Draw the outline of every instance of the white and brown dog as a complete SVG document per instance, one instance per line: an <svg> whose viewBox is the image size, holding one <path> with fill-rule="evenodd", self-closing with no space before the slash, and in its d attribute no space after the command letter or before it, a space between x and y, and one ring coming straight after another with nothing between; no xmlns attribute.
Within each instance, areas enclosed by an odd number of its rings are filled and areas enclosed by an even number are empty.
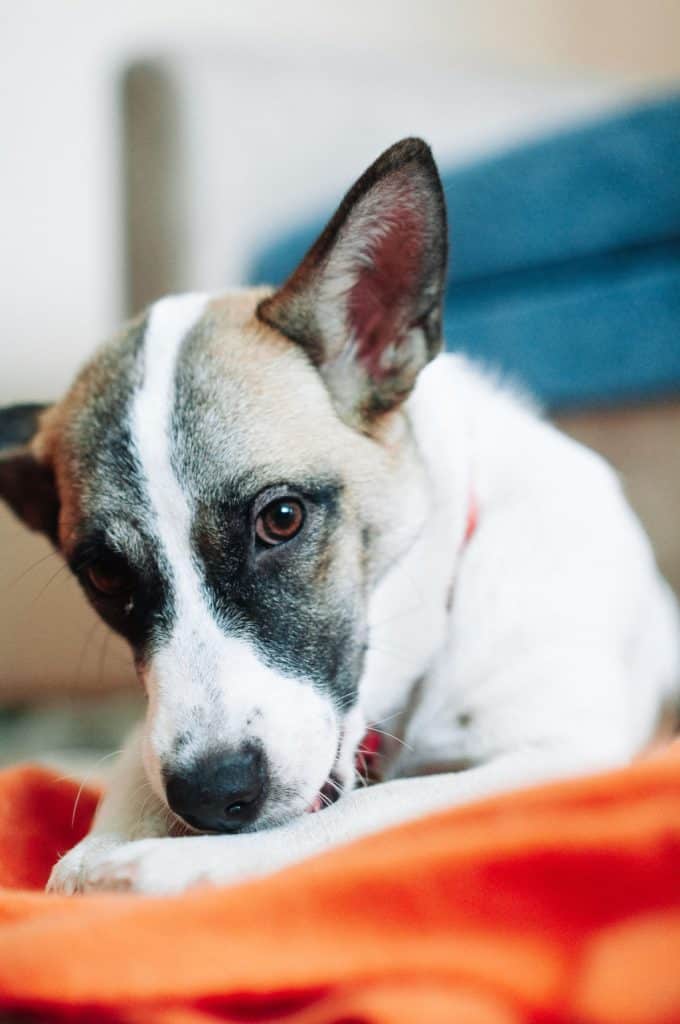
<svg viewBox="0 0 680 1024"><path fill-rule="evenodd" d="M181 295L160 300L97 353L63 400L45 410L5 411L0 492L21 517L53 537L102 618L129 640L148 700L147 720L129 744L90 835L54 867L49 888L66 892L113 888L172 892L199 882L228 883L263 874L395 823L503 790L624 763L648 743L663 707L677 698L680 633L674 600L657 571L650 546L607 464L542 421L530 407L456 356L439 356L447 242L444 196L429 148L419 140L405 140L387 151L360 179L294 274L281 289ZM377 785L355 789L357 753L368 730L386 726Z"/></svg>

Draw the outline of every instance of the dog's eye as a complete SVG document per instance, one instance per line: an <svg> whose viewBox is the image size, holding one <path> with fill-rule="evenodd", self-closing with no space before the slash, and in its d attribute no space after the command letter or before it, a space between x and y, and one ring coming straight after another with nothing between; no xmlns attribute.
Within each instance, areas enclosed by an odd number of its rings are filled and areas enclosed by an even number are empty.
<svg viewBox="0 0 680 1024"><path fill-rule="evenodd" d="M300 501L294 498L284 497L270 502L257 516L255 527L257 537L265 544L269 546L277 545L290 540L300 531L304 521L304 510Z"/></svg>
<svg viewBox="0 0 680 1024"><path fill-rule="evenodd" d="M96 592L103 596L110 597L117 597L129 593L133 588L134 583L133 574L123 561L112 557L102 558L88 566L85 572L88 582Z"/></svg>

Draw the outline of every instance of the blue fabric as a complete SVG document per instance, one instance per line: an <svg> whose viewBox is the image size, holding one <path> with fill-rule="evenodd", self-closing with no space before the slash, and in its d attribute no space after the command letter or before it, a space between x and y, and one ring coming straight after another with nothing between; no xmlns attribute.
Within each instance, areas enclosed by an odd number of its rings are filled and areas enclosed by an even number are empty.
<svg viewBox="0 0 680 1024"><path fill-rule="evenodd" d="M656 396L680 391L680 96L647 104L444 174L450 221L451 262L446 294L445 333L447 348L466 352L519 380L550 406L563 407ZM317 218L267 248L255 261L249 280L279 284L292 271L327 219Z"/></svg>

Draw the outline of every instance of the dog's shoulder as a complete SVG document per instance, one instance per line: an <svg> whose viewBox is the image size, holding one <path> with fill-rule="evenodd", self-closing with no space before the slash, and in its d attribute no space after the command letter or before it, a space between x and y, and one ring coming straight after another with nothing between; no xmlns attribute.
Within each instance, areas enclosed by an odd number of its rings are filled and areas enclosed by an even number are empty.
<svg viewBox="0 0 680 1024"><path fill-rule="evenodd" d="M636 546L649 547L633 512L626 500L617 471L600 455L558 430L526 392L501 376L477 365L462 355L441 355L424 371L408 407L418 443L432 474L440 479L454 476L460 481L468 480L487 516L501 510L505 518L511 509L527 510L572 530L591 529L605 537L620 531Z"/></svg>

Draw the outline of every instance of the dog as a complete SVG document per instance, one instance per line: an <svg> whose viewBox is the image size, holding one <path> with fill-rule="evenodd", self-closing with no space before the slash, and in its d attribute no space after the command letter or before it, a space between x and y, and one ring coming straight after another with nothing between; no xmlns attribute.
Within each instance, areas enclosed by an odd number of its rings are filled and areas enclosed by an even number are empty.
<svg viewBox="0 0 680 1024"><path fill-rule="evenodd" d="M128 744L89 835L54 866L48 889L68 893L105 889L172 893L200 883L228 884L265 874L388 826L503 791L625 764L649 743L663 710L677 700L680 662L678 609L615 474L600 457L558 433L528 401L458 356L440 354L448 237L444 193L429 147L419 139L405 139L386 151L353 186L321 235L283 287L162 298L102 347L56 405L6 410L1 419L0 493L17 514L56 543L101 618L128 640L149 705L143 722Z"/></svg>

